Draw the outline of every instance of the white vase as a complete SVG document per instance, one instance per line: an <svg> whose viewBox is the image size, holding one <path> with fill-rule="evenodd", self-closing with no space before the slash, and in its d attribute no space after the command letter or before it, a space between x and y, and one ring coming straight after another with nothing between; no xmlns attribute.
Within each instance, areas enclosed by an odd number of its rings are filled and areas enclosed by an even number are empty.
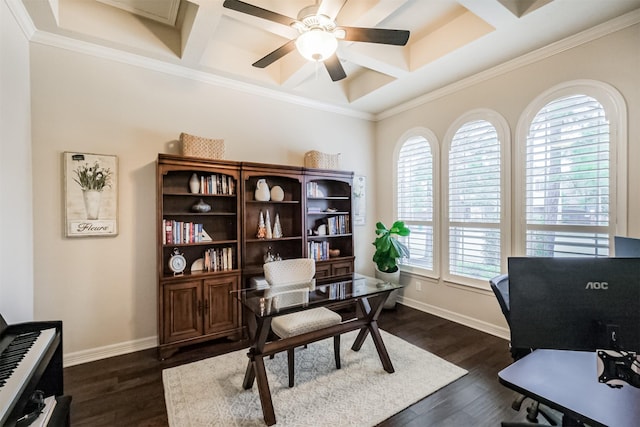
<svg viewBox="0 0 640 427"><path fill-rule="evenodd" d="M189 181L189 184L190 192L195 194L199 192L200 188L200 181L196 173L193 173Z"/></svg>
<svg viewBox="0 0 640 427"><path fill-rule="evenodd" d="M276 201L283 201L284 199L284 193L283 189L279 186L274 186L270 191L271 200Z"/></svg>
<svg viewBox="0 0 640 427"><path fill-rule="evenodd" d="M267 184L265 179L259 179L257 182L255 191L254 196L256 201L269 201L270 199L270 192L268 184Z"/></svg>
<svg viewBox="0 0 640 427"><path fill-rule="evenodd" d="M375 272L375 277L386 282L397 284L401 283L400 282L400 272L399 268L396 272L390 273L379 271L376 265ZM395 308L397 300L397 296L399 291L397 289L393 291L392 290L383 307L385 309L391 309Z"/></svg>
<svg viewBox="0 0 640 427"><path fill-rule="evenodd" d="M83 190L83 197L88 221L89 220L97 220L99 216L100 207L101 201L101 192L96 190Z"/></svg>

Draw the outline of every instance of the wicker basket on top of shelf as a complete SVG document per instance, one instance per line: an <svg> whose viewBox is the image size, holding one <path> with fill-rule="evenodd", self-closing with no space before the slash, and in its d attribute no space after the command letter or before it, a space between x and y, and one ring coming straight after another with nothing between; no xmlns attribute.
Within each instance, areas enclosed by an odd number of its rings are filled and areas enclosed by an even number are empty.
<svg viewBox="0 0 640 427"><path fill-rule="evenodd" d="M314 150L305 153L304 162L305 167L309 168L328 169L340 169L340 153L334 154L329 154Z"/></svg>
<svg viewBox="0 0 640 427"><path fill-rule="evenodd" d="M220 160L224 159L225 153L225 148L224 139L212 139L189 134L187 133L180 133L180 140L182 144L182 154L186 156Z"/></svg>

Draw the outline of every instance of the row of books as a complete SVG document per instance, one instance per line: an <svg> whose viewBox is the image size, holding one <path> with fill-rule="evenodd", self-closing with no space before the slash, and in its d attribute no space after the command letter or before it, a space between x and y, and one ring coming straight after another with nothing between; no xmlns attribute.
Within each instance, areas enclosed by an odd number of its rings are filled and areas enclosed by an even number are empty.
<svg viewBox="0 0 640 427"><path fill-rule="evenodd" d="M211 241L210 236L204 231L203 224L163 219L163 229L165 232L163 235L163 244L184 244Z"/></svg>
<svg viewBox="0 0 640 427"><path fill-rule="evenodd" d="M234 178L228 175L218 174L213 174L209 176L200 176L200 188L199 193L202 194L229 195L234 195L236 191L236 184Z"/></svg>
<svg viewBox="0 0 640 427"><path fill-rule="evenodd" d="M349 215L336 215L338 216L328 217L327 220L327 233L330 235L348 234L350 231Z"/></svg>
<svg viewBox="0 0 640 427"><path fill-rule="evenodd" d="M307 183L307 197L318 198L326 197L326 195L323 190L321 186L320 186L315 182L311 182Z"/></svg>
<svg viewBox="0 0 640 427"><path fill-rule="evenodd" d="M233 247L222 247L220 248L213 248L206 250L204 254L203 271L221 271L232 270L234 265L235 253Z"/></svg>
<svg viewBox="0 0 640 427"><path fill-rule="evenodd" d="M307 249L308 257L317 261L320 260L329 260L329 242L325 241L319 242L308 242Z"/></svg>

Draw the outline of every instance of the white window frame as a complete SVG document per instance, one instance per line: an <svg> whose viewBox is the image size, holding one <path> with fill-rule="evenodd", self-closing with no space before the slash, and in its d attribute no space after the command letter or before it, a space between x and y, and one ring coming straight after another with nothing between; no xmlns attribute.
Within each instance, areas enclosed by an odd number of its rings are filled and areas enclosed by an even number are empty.
<svg viewBox="0 0 640 427"><path fill-rule="evenodd" d="M400 271L433 278L439 278L440 254L437 248L440 247L440 199L440 153L438 140L434 132L427 128L421 127L416 127L404 133L398 140L395 147L393 155L393 175L394 179L393 194L393 199L394 203L393 210L394 218L397 219L398 205L398 163L400 152L405 142L412 138L419 137L425 139L430 146L433 162L432 166L433 180L433 210L432 214L433 220L433 246L432 250L433 256L433 270L411 265L399 264ZM409 229L412 224L408 223Z"/></svg>
<svg viewBox="0 0 640 427"><path fill-rule="evenodd" d="M626 235L627 225L627 122L626 105L622 96L614 87L599 81L585 79L561 83L547 90L534 99L525 109L518 122L516 129L516 157L515 161L518 166L515 176L515 187L518 191L515 200L515 208L516 220L514 238L514 256L526 256L526 172L525 168L527 139L532 122L541 109L554 100L574 95L586 95L594 98L602 105L609 121L611 170L610 179L610 208L609 245L613 249L613 236L617 234Z"/></svg>
<svg viewBox="0 0 640 427"><path fill-rule="evenodd" d="M494 110L482 108L469 111L462 115L452 123L445 135L444 141L445 145L444 150L446 154L441 157L442 183L442 198L441 209L442 213L441 242L442 275L444 280L451 283L465 285L486 290L491 290L488 280L476 279L464 276L455 275L450 272L449 257L449 230L450 226L449 217L449 155L453 139L458 130L465 124L469 122L481 120L491 123L495 129L500 143L501 191L501 206L500 233L501 267L502 271L506 271L506 260L511 251L511 240L509 239L511 228L511 135L508 123L504 117Z"/></svg>

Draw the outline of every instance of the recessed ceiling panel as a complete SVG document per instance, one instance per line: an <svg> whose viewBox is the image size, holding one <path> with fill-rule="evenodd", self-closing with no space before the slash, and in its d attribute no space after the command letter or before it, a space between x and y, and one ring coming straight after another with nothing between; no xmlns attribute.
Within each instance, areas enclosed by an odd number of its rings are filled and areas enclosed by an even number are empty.
<svg viewBox="0 0 640 427"><path fill-rule="evenodd" d="M177 15L180 4L180 0L95 0L100 2L129 12L150 19L169 25L174 26L176 22Z"/></svg>

